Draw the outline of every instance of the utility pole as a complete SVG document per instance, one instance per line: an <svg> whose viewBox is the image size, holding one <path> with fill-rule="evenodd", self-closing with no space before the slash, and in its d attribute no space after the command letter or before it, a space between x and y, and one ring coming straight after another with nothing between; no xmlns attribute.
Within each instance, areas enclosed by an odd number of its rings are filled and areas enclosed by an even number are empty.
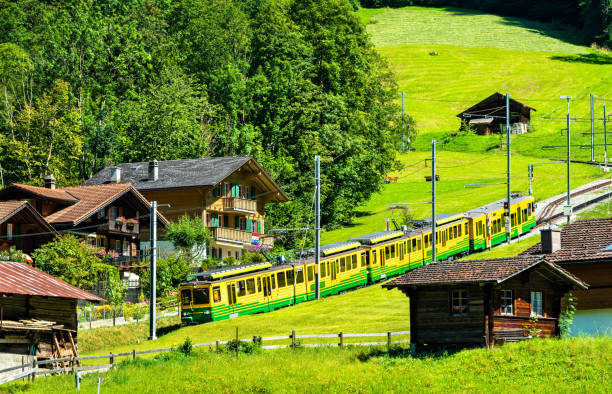
<svg viewBox="0 0 612 394"><path fill-rule="evenodd" d="M571 140L570 136L571 132L570 125L570 111L569 109L571 97L572 96L566 95L564 96L560 96L561 99L565 99L567 102L566 127L567 141L567 155L566 159L567 163L567 198L566 205L564 208L564 212L567 217L567 222L569 225L572 211L570 195L571 186L570 183L570 154Z"/></svg>
<svg viewBox="0 0 612 394"><path fill-rule="evenodd" d="M436 229L436 141L432 139L432 204L432 240L432 263L436 262L436 244L437 240Z"/></svg>
<svg viewBox="0 0 612 394"><path fill-rule="evenodd" d="M507 242L509 245L511 242L511 186L510 182L511 176L511 141L510 134L511 136L510 123L510 97L509 93L506 93L506 111L507 145L507 178L506 182L507 188L507 203L505 227L506 230Z"/></svg>
<svg viewBox="0 0 612 394"><path fill-rule="evenodd" d="M604 99L603 106L603 122L604 142L604 162L607 169L608 164L607 159L607 123L606 104Z"/></svg>
<svg viewBox="0 0 612 394"><path fill-rule="evenodd" d="M528 170L529 188L529 195L532 196L533 194L532 184L533 176L533 166L534 165L530 164L528 166Z"/></svg>
<svg viewBox="0 0 612 394"><path fill-rule="evenodd" d="M594 95L590 93L590 127L591 135L590 133L591 141L591 162L595 162L594 149Z"/></svg>
<svg viewBox="0 0 612 394"><path fill-rule="evenodd" d="M149 340L153 340L157 339L156 334L156 271L157 249L157 201L151 201L150 220L150 241L151 253L150 276L150 326L150 333Z"/></svg>
<svg viewBox="0 0 612 394"><path fill-rule="evenodd" d="M320 156L315 154L315 230L315 263L317 267L315 274L315 300L320 298L320 227Z"/></svg>
<svg viewBox="0 0 612 394"><path fill-rule="evenodd" d="M402 99L402 152L405 152L405 103L404 105L405 93L403 92L401 93Z"/></svg>

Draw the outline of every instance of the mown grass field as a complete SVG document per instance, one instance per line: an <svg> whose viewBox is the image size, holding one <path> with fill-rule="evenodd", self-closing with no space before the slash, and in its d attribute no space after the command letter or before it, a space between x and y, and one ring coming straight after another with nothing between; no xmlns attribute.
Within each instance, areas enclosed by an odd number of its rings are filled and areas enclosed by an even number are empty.
<svg viewBox="0 0 612 394"><path fill-rule="evenodd" d="M358 10L380 54L386 58L395 74L399 89L406 93L406 112L416 120L418 134L413 144L416 151L398 155L397 159L405 168L390 175L399 176L398 184L383 185L382 190L359 208L360 214L350 225L323 234L323 243L341 241L353 236L384 229L388 203L430 201L430 184L424 181L424 175L431 174L424 161L430 157L431 140L446 141L439 148L438 212L460 212L505 197L505 185L495 185L477 189L464 189L465 183L485 183L504 182L506 164L500 136L450 136L460 125L457 114L495 92L509 92L511 96L537 109L532 115L533 132L512 138L512 190L527 192L527 164L565 158L565 148L541 149L546 145L566 145L564 135L566 103L558 97L568 94L572 96L571 109L574 116L589 117L589 92L598 95L595 105L597 117L602 118L602 98L612 98L612 57L576 44L573 40L575 33L571 28L457 9L408 7L401 9ZM536 167L534 189L537 200L561 193L564 187L563 168L556 165ZM592 181L601 174L597 168L573 165L572 187ZM572 145L590 142L590 137L581 134L590 130L589 122L573 122ZM415 205L411 207L417 219L428 216L431 209L426 205ZM590 149L572 148L572 159L590 159ZM596 146L595 158L603 160L603 146ZM602 133L603 123L599 120L594 128L596 133ZM596 143L603 143L603 134L596 134Z"/></svg>
<svg viewBox="0 0 612 394"><path fill-rule="evenodd" d="M182 392L303 392L307 393L338 392L474 392L482 393L501 392L581 392L598 393L609 392L612 360L612 337L554 340L533 340L489 350L483 349L467 350L441 357L429 356L411 357L405 349L397 348L389 352L384 348L330 348L263 351L250 355L241 354L238 360L230 353L198 352L190 357L176 355L155 360L139 360L122 364L115 370L106 374L92 374L85 376L81 384L81 392L87 393L96 392L98 376L103 378L101 392L167 393ZM74 390L74 376L59 376L37 380L34 384L19 383L0 388L12 392L69 392Z"/></svg>
<svg viewBox="0 0 612 394"><path fill-rule="evenodd" d="M356 333L398 331L409 330L409 300L398 290L386 290L381 288L380 283L366 288L354 290L344 294L296 305L268 313L245 316L235 319L184 327L180 328L160 337L155 341L147 341L148 333L148 323L136 325L99 328L79 332L79 347L82 352L99 354L111 352L117 353L126 351L161 348L175 346L183 342L186 337L190 337L194 344L235 338L235 331L238 326L240 338L251 338L255 335L264 336L289 335L294 328L298 334L315 334L347 332ZM178 319L164 321L165 326L178 323ZM274 342L279 345L284 342Z"/></svg>

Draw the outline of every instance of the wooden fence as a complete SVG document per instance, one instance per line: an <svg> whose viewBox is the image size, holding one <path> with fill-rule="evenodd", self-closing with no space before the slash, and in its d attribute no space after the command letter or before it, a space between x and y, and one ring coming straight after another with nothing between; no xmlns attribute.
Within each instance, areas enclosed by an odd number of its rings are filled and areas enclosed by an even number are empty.
<svg viewBox="0 0 612 394"><path fill-rule="evenodd" d="M164 348L138 351L134 350L122 353L112 353L101 355L70 357L39 361L35 357L28 363L0 370L0 376L12 371L21 371L13 375L0 379L0 385L6 383L25 378L35 380L37 376L59 373L72 373L84 371L92 371L107 370L113 367L117 358L122 357L131 357L134 361L137 355L174 351L177 347ZM291 334L287 335L264 337L254 336L248 339L239 339L237 330L236 339L238 343L243 342L251 342L260 344L262 349L274 349L304 347L353 346L391 346L395 344L406 343L410 340L393 341L393 336L409 335L410 331L375 333L346 333L340 332L336 334L307 334L299 335L293 330ZM211 350L219 351L221 346L233 341L223 341L217 340L213 342L204 343L192 345L194 348L207 347ZM109 364L89 366L80 366L80 360L109 359ZM385 337L385 341L367 342L346 342L345 338L380 338ZM322 339L336 339L337 342L301 344L298 340L305 339ZM291 344L264 345L264 343L277 341L290 340ZM39 367L48 364L61 365L52 369ZM239 346L236 346L236 355L239 351Z"/></svg>

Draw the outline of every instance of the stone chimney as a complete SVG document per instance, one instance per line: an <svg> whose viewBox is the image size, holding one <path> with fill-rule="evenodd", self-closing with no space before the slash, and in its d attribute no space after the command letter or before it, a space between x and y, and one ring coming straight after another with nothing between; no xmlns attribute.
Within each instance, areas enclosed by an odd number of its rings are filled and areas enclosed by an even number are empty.
<svg viewBox="0 0 612 394"><path fill-rule="evenodd" d="M113 183L120 183L121 181L121 168L119 167L113 166L115 167L111 167L110 172L110 182Z"/></svg>
<svg viewBox="0 0 612 394"><path fill-rule="evenodd" d="M148 163L148 181L152 182L158 180L158 161L154 159Z"/></svg>
<svg viewBox="0 0 612 394"><path fill-rule="evenodd" d="M56 180L53 175L54 174L49 174L44 177L44 182L45 188L52 189L52 190L56 189Z"/></svg>
<svg viewBox="0 0 612 394"><path fill-rule="evenodd" d="M561 234L560 230L555 230L550 228L548 229L541 229L541 243L542 253L547 254L553 253L561 249Z"/></svg>

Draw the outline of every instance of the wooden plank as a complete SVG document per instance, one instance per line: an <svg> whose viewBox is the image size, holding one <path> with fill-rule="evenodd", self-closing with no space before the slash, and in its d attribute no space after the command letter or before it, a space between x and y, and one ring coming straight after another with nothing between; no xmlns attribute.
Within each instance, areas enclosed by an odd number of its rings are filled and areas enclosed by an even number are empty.
<svg viewBox="0 0 612 394"><path fill-rule="evenodd" d="M260 348L265 349L274 349L289 348L292 346L290 345L265 345Z"/></svg>
<svg viewBox="0 0 612 394"><path fill-rule="evenodd" d="M300 339L307 338L337 338L339 334L305 334L303 335L296 335L296 338ZM284 337L281 339L286 339L290 338L290 336L288 337ZM267 340L267 337L263 339ZM345 336L348 334L344 334Z"/></svg>
<svg viewBox="0 0 612 394"><path fill-rule="evenodd" d="M405 331L393 332L390 333L393 335L408 335L412 332L409 330Z"/></svg>
<svg viewBox="0 0 612 394"><path fill-rule="evenodd" d="M0 344L29 344L30 342L30 340L26 338L0 338Z"/></svg>
<svg viewBox="0 0 612 394"><path fill-rule="evenodd" d="M71 333L69 332L68 331L68 335L72 349L74 358L79 356L78 351L74 342L74 340ZM80 362L81 361L77 358L76 361L79 367L80 366L81 366Z"/></svg>
<svg viewBox="0 0 612 394"><path fill-rule="evenodd" d="M345 338L352 337L380 337L387 336L387 333L346 333L344 334L343 334Z"/></svg>

